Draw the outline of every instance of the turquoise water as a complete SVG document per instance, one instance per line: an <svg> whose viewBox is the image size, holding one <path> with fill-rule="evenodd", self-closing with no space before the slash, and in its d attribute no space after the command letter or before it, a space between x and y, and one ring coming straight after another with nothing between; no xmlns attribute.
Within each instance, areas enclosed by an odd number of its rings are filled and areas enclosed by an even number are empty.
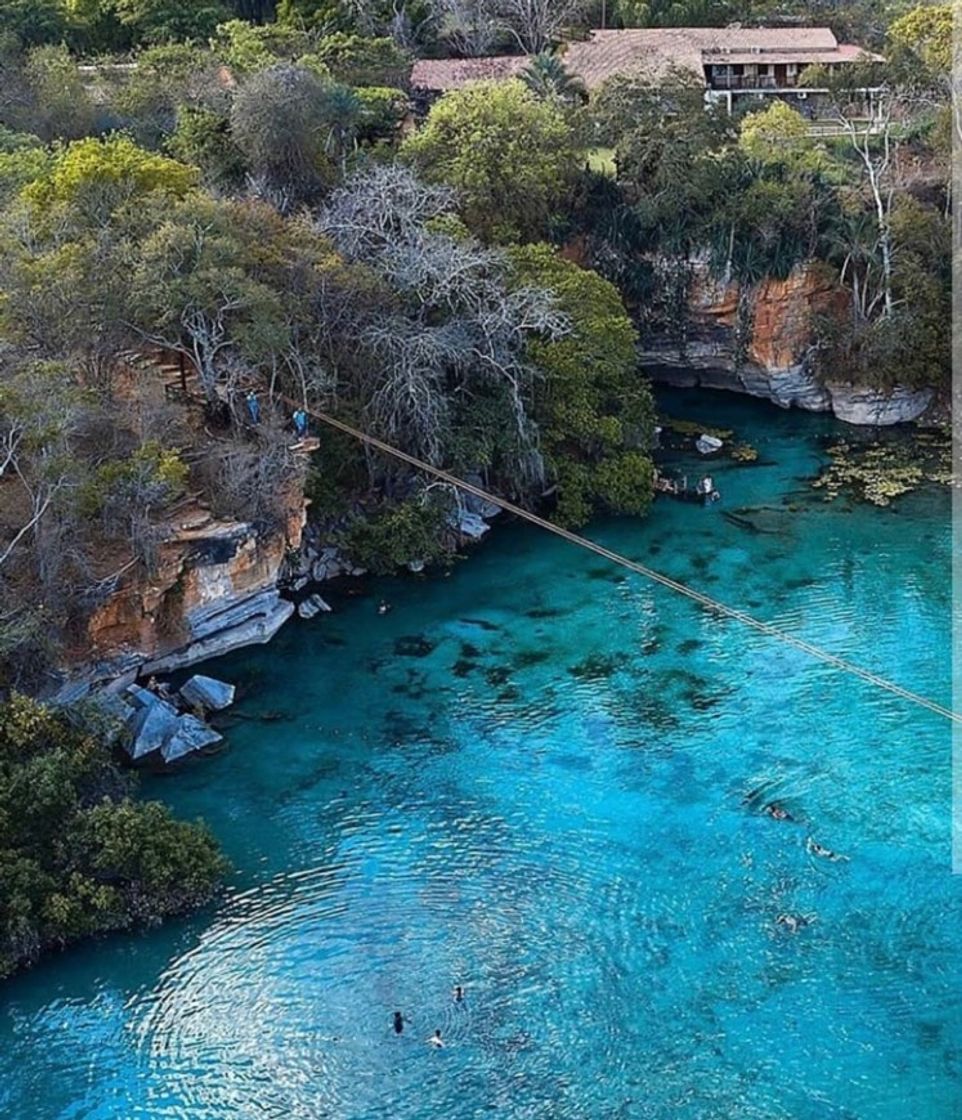
<svg viewBox="0 0 962 1120"><path fill-rule="evenodd" d="M290 626L270 648L234 656L210 668L248 689L226 753L146 786L183 813L205 815L237 866L225 898L205 912L162 930L76 949L5 985L0 1023L0 1115L16 1120L459 1118L913 1120L962 1116L962 879L950 875L950 735L944 722L536 531L506 526L447 578L381 581L367 598L336 598L337 614ZM950 528L945 494L920 494L887 511L811 503L803 481L817 469L831 422L721 396L688 397L684 412L734 427L761 450L762 465L714 469L725 501L709 510L661 501L649 521L596 523L590 532L605 543L945 703L949 703ZM723 511L761 504L760 533L729 522ZM832 863L806 851L809 837L849 859ZM777 821L759 810L776 798L795 819ZM775 920L785 913L813 918L794 934ZM449 1045L437 1053L423 1041L438 1026ZM400 1038L390 1028L395 1008L411 1020ZM395 610L379 618L373 606L383 594ZM468 990L460 1006L449 994L458 981Z"/></svg>

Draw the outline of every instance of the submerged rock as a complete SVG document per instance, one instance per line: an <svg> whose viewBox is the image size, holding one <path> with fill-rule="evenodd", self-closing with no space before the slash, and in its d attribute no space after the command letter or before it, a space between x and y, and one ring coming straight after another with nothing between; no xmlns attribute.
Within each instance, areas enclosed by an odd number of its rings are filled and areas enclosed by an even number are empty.
<svg viewBox="0 0 962 1120"><path fill-rule="evenodd" d="M318 594L313 594L307 599L300 603L297 610L299 617L306 620L316 617L320 613L331 613L333 608Z"/></svg>
<svg viewBox="0 0 962 1120"><path fill-rule="evenodd" d="M179 691L181 697L189 708L198 708L208 711L219 711L228 707L234 702L235 686L207 676L195 675L184 684Z"/></svg>

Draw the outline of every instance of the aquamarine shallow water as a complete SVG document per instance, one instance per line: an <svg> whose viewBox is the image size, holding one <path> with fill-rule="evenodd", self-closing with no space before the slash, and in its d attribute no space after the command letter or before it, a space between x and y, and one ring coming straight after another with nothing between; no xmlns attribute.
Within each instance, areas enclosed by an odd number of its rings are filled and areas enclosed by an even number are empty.
<svg viewBox="0 0 962 1120"><path fill-rule="evenodd" d="M383 581L370 598L338 600L336 615L289 627L272 646L210 667L250 689L224 755L147 786L182 813L205 815L237 867L225 898L207 911L163 930L77 949L4 986L0 1036L0 1115L11 1120L478 1118L921 1120L962 1116L962 879L950 875L950 734L944 722L527 528L506 527L447 579ZM660 502L651 519L593 525L597 539L948 704L950 698L949 502L944 494L920 494L887 511L808 503L802 480L816 470L831 422L720 396L689 397L685 412L732 426L760 448L765 465L713 471L726 499L712 510ZM722 518L722 508L771 504L770 533L752 533ZM742 803L762 785L798 819L778 822ZM806 852L808 836L850 858L833 864ZM793 936L775 921L784 912L817 915ZM438 1026L450 1045L438 1054L423 1041ZM396 1007L412 1020L400 1039L390 1029ZM373 609L382 594L396 609L383 619ZM450 1000L453 982L468 988L463 1006ZM788 515L782 500L794 490L800 506Z"/></svg>

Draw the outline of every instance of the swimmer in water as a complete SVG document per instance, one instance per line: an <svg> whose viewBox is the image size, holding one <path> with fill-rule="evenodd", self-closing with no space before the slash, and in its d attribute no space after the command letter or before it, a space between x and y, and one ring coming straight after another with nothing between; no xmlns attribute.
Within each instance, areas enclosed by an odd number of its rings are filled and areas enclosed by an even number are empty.
<svg viewBox="0 0 962 1120"><path fill-rule="evenodd" d="M794 819L788 811L781 805L777 802L772 802L765 806L763 811L776 820L791 821Z"/></svg>
<svg viewBox="0 0 962 1120"><path fill-rule="evenodd" d="M833 862L848 862L848 857L838 854L816 842L813 838L809 837L806 843L807 850L812 854L818 857L826 859Z"/></svg>
<svg viewBox="0 0 962 1120"><path fill-rule="evenodd" d="M785 913L777 916L775 924L783 926L792 934L810 924L814 920L814 916L809 916L801 914L795 914Z"/></svg>
<svg viewBox="0 0 962 1120"><path fill-rule="evenodd" d="M444 1043L442 1040L440 1029L436 1029L433 1035L426 1040L428 1044L438 1049L444 1048Z"/></svg>
<svg viewBox="0 0 962 1120"><path fill-rule="evenodd" d="M383 616L390 612L392 608L390 604L385 600L381 600L378 606L377 611L378 614Z"/></svg>
<svg viewBox="0 0 962 1120"><path fill-rule="evenodd" d="M464 988L460 985L456 985L453 990L452 994L455 1002L462 1002L464 998Z"/></svg>
<svg viewBox="0 0 962 1120"><path fill-rule="evenodd" d="M401 1011L395 1011L393 1017L393 1026L395 1033L399 1035L403 1032L405 1019Z"/></svg>

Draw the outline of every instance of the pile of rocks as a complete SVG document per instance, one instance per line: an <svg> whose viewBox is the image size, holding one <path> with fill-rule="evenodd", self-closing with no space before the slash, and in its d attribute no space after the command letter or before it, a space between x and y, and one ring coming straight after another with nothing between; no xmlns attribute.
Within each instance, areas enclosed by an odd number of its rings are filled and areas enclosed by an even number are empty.
<svg viewBox="0 0 962 1120"><path fill-rule="evenodd" d="M168 765L194 752L221 742L224 737L208 725L205 719L208 714L229 707L234 698L235 687L207 676L195 675L190 678L176 694L164 693L159 689L153 691L135 684L129 686L120 694L113 697L112 711L123 723L125 733L121 739L132 760L157 759Z"/></svg>

